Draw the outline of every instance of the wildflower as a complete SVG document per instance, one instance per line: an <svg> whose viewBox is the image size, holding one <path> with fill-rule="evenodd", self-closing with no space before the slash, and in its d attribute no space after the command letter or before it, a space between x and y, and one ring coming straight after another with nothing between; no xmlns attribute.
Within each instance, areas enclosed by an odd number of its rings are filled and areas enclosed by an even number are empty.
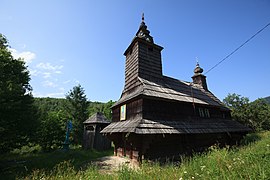
<svg viewBox="0 0 270 180"><path fill-rule="evenodd" d="M203 169L207 166L201 166L201 171L203 171Z"/></svg>
<svg viewBox="0 0 270 180"><path fill-rule="evenodd" d="M183 180L182 176L181 178L180 176L179 180Z"/></svg>
<svg viewBox="0 0 270 180"><path fill-rule="evenodd" d="M184 174L188 173L186 172L188 171L184 171Z"/></svg>
<svg viewBox="0 0 270 180"><path fill-rule="evenodd" d="M194 179L193 175L191 178Z"/></svg>

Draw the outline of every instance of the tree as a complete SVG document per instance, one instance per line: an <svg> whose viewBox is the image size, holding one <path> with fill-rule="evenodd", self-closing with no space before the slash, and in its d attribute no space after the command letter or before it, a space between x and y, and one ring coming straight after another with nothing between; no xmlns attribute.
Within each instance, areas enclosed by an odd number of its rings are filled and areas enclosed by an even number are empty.
<svg viewBox="0 0 270 180"><path fill-rule="evenodd" d="M5 152L19 146L23 145L33 136L35 125L35 110L33 104L33 98L31 93L32 89L29 83L30 79L29 71L27 69L24 62L21 58L17 59L13 58L8 48L8 43L6 38L0 33L0 152Z"/></svg>
<svg viewBox="0 0 270 180"><path fill-rule="evenodd" d="M265 101L267 100L263 99L260 98L254 101L249 104L248 114L249 122L254 129L259 130L270 130L270 105Z"/></svg>
<svg viewBox="0 0 270 180"><path fill-rule="evenodd" d="M235 94L228 94L228 96L223 100L224 104L232 110L232 118L237 121L246 125L254 129L255 130L269 130L270 128L270 105L263 99L258 99L252 102L249 102L249 99L246 97L240 97L242 96L237 94L233 93Z"/></svg>
<svg viewBox="0 0 270 180"><path fill-rule="evenodd" d="M232 110L231 114L234 120L235 120L244 124L249 124L248 119L247 113L249 104L249 99L246 97L240 97L242 96L234 93L232 94L228 94L228 95L223 101L223 102L226 106Z"/></svg>
<svg viewBox="0 0 270 180"><path fill-rule="evenodd" d="M55 149L56 149L62 146L65 136L65 129L67 119L67 115L62 111L61 110L57 112L48 112L46 116L42 115L43 120L41 122L38 132L38 138L39 144L42 148L45 151L49 151Z"/></svg>
<svg viewBox="0 0 270 180"><path fill-rule="evenodd" d="M112 119L111 106L116 102L114 102L111 100L106 103L96 102L90 102L88 109L88 110L90 116L97 112L102 112L108 120L111 120Z"/></svg>
<svg viewBox="0 0 270 180"><path fill-rule="evenodd" d="M76 85L78 86L73 87L73 89L69 91L69 92L66 96L66 98L69 102L70 105L68 107L69 111L68 111L73 119L73 125L74 139L75 143L79 143L80 144L82 143L83 133L83 122L88 118L88 114L87 110L88 106L88 102L83 88L82 89L81 85Z"/></svg>
<svg viewBox="0 0 270 180"><path fill-rule="evenodd" d="M109 101L108 102L104 104L104 108L103 111L102 111L108 120L112 120L112 113L111 109L112 105L116 102L114 102L111 100Z"/></svg>

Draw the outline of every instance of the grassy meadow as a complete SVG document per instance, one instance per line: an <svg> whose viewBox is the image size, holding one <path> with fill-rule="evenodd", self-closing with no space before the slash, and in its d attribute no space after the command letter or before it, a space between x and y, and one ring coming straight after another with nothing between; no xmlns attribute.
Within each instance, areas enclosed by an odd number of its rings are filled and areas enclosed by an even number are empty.
<svg viewBox="0 0 270 180"><path fill-rule="evenodd" d="M99 157L112 154L112 151L102 152L91 151L73 150L66 152L57 151L52 153L42 154L27 154L18 156L14 155L9 155L1 158L1 172L0 177L5 177L5 179L14 179L15 177L19 179L135 179L189 179L270 179L270 131L250 134L245 138L240 147L226 148L220 149L214 146L209 148L209 151L201 154L196 154L192 157L183 157L181 163L173 163L169 162L164 165L160 165L152 162L143 162L140 168L136 170L130 169L123 165L118 171L108 174L100 172L97 167L92 165L91 161ZM19 163L11 163L15 161Z"/></svg>

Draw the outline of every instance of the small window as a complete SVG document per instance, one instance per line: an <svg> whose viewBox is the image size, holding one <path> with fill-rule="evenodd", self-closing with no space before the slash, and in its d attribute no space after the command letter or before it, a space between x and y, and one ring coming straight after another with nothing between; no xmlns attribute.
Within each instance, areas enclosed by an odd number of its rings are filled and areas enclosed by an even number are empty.
<svg viewBox="0 0 270 180"><path fill-rule="evenodd" d="M204 115L205 117L204 112L202 108L199 108L199 115L200 117L204 117Z"/></svg>
<svg viewBox="0 0 270 180"><path fill-rule="evenodd" d="M120 108L120 120L126 120L126 105L122 105Z"/></svg>
<svg viewBox="0 0 270 180"><path fill-rule="evenodd" d="M199 116L201 117L210 118L210 114L208 109L204 108L200 108L198 109L199 111Z"/></svg>
<svg viewBox="0 0 270 180"><path fill-rule="evenodd" d="M86 125L86 130L90 131L94 131L94 126L88 125L87 127Z"/></svg>
<svg viewBox="0 0 270 180"><path fill-rule="evenodd" d="M208 109L204 109L205 111L204 110L205 114L205 117L210 118L210 114Z"/></svg>

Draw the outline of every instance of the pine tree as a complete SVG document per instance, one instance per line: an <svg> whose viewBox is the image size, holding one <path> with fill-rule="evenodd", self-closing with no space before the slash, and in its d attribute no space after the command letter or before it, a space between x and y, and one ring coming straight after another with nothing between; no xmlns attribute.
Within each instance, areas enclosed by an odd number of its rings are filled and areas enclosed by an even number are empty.
<svg viewBox="0 0 270 180"><path fill-rule="evenodd" d="M88 107L88 102L86 97L85 92L81 85L76 85L78 86L73 87L73 89L69 91L70 92L66 95L66 99L68 99L70 106L68 107L70 115L72 116L73 120L72 119L73 124L74 140L75 143L80 144L82 143L83 133L83 123L88 117L87 109Z"/></svg>

